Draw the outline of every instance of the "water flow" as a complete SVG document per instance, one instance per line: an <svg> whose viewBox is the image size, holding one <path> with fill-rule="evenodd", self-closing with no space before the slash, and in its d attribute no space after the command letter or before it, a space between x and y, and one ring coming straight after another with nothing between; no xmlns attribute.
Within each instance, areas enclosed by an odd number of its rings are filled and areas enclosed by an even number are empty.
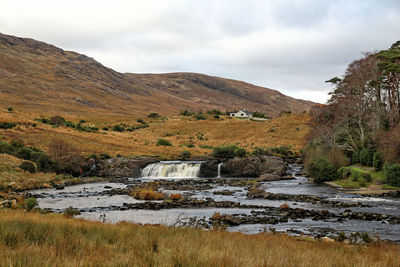
<svg viewBox="0 0 400 267"><path fill-rule="evenodd" d="M221 167L223 163L219 163L218 166L218 178L221 178Z"/></svg>
<svg viewBox="0 0 400 267"><path fill-rule="evenodd" d="M195 161L190 161L186 162L182 161L160 161L162 162L154 163L150 164L142 170L141 176L145 178L195 178L199 177L200 167L203 162Z"/></svg>

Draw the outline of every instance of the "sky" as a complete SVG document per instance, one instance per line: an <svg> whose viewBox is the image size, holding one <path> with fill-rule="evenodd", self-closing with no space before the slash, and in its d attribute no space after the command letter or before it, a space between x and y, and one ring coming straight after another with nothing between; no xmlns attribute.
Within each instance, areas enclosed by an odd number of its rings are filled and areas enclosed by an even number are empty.
<svg viewBox="0 0 400 267"><path fill-rule="evenodd" d="M386 49L400 38L400 0L271 0L151 0L141 1L115 0L111 1L73 0L0 0L0 32L21 37L29 37L92 57L101 63L120 72L143 73L194 72L240 80L277 90L293 97L325 103L332 88L323 81L343 74L348 64L362 56L362 52Z"/></svg>

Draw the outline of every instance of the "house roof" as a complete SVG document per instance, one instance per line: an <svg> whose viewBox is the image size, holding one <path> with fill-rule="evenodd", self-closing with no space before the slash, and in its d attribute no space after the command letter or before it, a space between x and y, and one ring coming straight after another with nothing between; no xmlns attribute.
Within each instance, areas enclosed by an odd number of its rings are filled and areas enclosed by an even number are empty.
<svg viewBox="0 0 400 267"><path fill-rule="evenodd" d="M245 113L247 115L252 115L252 112L248 111L244 109L241 109L243 110L239 110Z"/></svg>

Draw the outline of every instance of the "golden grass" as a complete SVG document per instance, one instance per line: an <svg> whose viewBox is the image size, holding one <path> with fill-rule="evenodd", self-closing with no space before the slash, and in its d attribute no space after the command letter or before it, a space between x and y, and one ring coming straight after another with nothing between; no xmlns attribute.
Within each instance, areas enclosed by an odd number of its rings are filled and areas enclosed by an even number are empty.
<svg viewBox="0 0 400 267"><path fill-rule="evenodd" d="M257 147L277 147L281 145L290 145L294 151L298 151L304 147L306 135L310 129L307 124L311 117L307 114L294 114L265 121L254 121L225 117L219 120L210 117L206 120L196 120L186 117L170 117L167 121L144 119L149 122L150 127L130 132L101 131L97 133L82 132L66 127L53 128L52 126L33 121L39 116L19 112L9 113L5 111L0 111L0 122L14 122L19 123L15 128L7 130L0 130L0 136L7 140L19 139L24 141L27 145L35 146L45 151L53 139L63 139L74 145L86 154L93 153L108 153L114 156L118 154L125 156L135 156L142 155L159 156L167 158L178 158L181 152L187 150L191 152L192 156L207 155L213 151L206 146L236 145L250 151ZM114 125L120 123L125 123L129 125L137 125L136 119L118 118L113 117L97 119L82 117L66 118L76 122L80 119L85 119L89 123L101 128L107 125ZM157 140L161 138L171 141L173 146L156 146ZM37 126L23 125L25 123L36 123ZM193 144L195 147L187 147L187 144Z"/></svg>
<svg viewBox="0 0 400 267"><path fill-rule="evenodd" d="M309 241L303 238L299 240L285 235L268 234L248 235L237 233L206 231L195 229L172 228L160 226L144 226L125 223L111 225L74 219L68 219L58 214L50 214L44 215L19 211L0 211L0 266L7 266L398 266L400 248L396 245L384 244L358 245L349 245L333 242Z"/></svg>
<svg viewBox="0 0 400 267"><path fill-rule="evenodd" d="M131 192L131 194L135 199L146 200L161 200L165 198L165 197L162 192L155 191L151 188L141 188Z"/></svg>
<svg viewBox="0 0 400 267"><path fill-rule="evenodd" d="M90 182L96 180L100 180L100 178L86 178L84 179L74 178L70 176L62 175L57 175L54 173L44 173L40 172L36 173L30 173L23 170L18 167L24 160L15 157L7 154L0 154L0 191L13 191L43 188L65 183L70 184L75 184L85 182Z"/></svg>

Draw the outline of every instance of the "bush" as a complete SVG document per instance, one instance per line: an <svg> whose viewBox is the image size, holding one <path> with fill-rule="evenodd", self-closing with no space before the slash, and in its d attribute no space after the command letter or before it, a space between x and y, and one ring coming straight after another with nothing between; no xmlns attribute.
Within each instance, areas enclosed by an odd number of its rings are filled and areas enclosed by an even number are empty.
<svg viewBox="0 0 400 267"><path fill-rule="evenodd" d="M291 146L281 145L280 147L276 147L271 149L271 151L275 152L276 153L284 156L288 156L292 154L293 154L291 150Z"/></svg>
<svg viewBox="0 0 400 267"><path fill-rule="evenodd" d="M11 154L12 156L15 152L15 147L10 144L3 142L0 141L0 153Z"/></svg>
<svg viewBox="0 0 400 267"><path fill-rule="evenodd" d="M382 157L380 152L375 152L373 155L373 167L374 167L376 171L380 171L382 169L383 163Z"/></svg>
<svg viewBox="0 0 400 267"><path fill-rule="evenodd" d="M181 154L181 158L183 159L187 159L191 157L191 152L189 151L182 151Z"/></svg>
<svg viewBox="0 0 400 267"><path fill-rule="evenodd" d="M384 168L384 175L388 184L394 186L400 186L400 164L394 164L390 165L385 165Z"/></svg>
<svg viewBox="0 0 400 267"><path fill-rule="evenodd" d="M56 115L58 116L54 116L49 119L49 123L52 125L64 125L65 121L66 121L63 117Z"/></svg>
<svg viewBox="0 0 400 267"><path fill-rule="evenodd" d="M109 154L107 153L103 153L101 154L100 155L100 159L105 160L106 159L110 159L111 158Z"/></svg>
<svg viewBox="0 0 400 267"><path fill-rule="evenodd" d="M354 181L360 181L361 178L365 179L367 182L371 182L372 180L372 179L371 175L367 172L357 169L351 169L351 173L350 178Z"/></svg>
<svg viewBox="0 0 400 267"><path fill-rule="evenodd" d="M344 179L348 179L351 175L351 169L347 167L342 167L338 169L338 174L339 178Z"/></svg>
<svg viewBox="0 0 400 267"><path fill-rule="evenodd" d="M163 146L172 146L172 145L168 140L162 139L158 139L157 143L155 144L158 146L162 145Z"/></svg>
<svg viewBox="0 0 400 267"><path fill-rule="evenodd" d="M321 183L325 181L328 181L333 180L337 178L337 174L335 168L331 162L326 158L322 156L319 157L314 159L310 162L308 170L316 183Z"/></svg>
<svg viewBox="0 0 400 267"><path fill-rule="evenodd" d="M241 148L239 148L236 146L223 146L221 147L214 147L213 150L213 156L219 158L234 158L235 156L240 157L244 157L246 154L247 153L245 149Z"/></svg>
<svg viewBox="0 0 400 267"><path fill-rule="evenodd" d="M160 118L161 116L157 113L150 113L150 114L146 116L149 118Z"/></svg>
<svg viewBox="0 0 400 267"><path fill-rule="evenodd" d="M123 132L125 130L123 126L118 124L116 125L114 125L112 129L112 131Z"/></svg>
<svg viewBox="0 0 400 267"><path fill-rule="evenodd" d="M138 119L137 122L143 124L148 124L142 119Z"/></svg>
<svg viewBox="0 0 400 267"><path fill-rule="evenodd" d="M182 197L182 195L178 193L174 194L171 194L169 197L170 200L176 201L181 199Z"/></svg>
<svg viewBox="0 0 400 267"><path fill-rule="evenodd" d="M74 208L71 206L67 208L66 208L63 214L66 217L71 218L77 215L80 215L80 213L78 209Z"/></svg>
<svg viewBox="0 0 400 267"><path fill-rule="evenodd" d="M13 112L14 111L13 107L9 107L7 108L8 112Z"/></svg>
<svg viewBox="0 0 400 267"><path fill-rule="evenodd" d="M264 114L260 112L255 111L253 114L253 117L264 118L266 118L265 114Z"/></svg>
<svg viewBox="0 0 400 267"><path fill-rule="evenodd" d="M36 198L27 198L29 199L25 199L24 202L26 210L28 210L29 211L38 206L38 202Z"/></svg>
<svg viewBox="0 0 400 267"><path fill-rule="evenodd" d="M205 115L201 113L198 113L192 116L197 120L205 120L206 118L206 116Z"/></svg>
<svg viewBox="0 0 400 267"><path fill-rule="evenodd" d="M365 187L367 184L367 182L365 178L362 177L358 179L359 184L361 187Z"/></svg>
<svg viewBox="0 0 400 267"><path fill-rule="evenodd" d="M16 126L16 125L15 123L7 122L4 122L0 123L0 129L10 129Z"/></svg>
<svg viewBox="0 0 400 267"><path fill-rule="evenodd" d="M191 116L195 114L194 112L186 110L184 110L180 112L180 115L185 116Z"/></svg>
<svg viewBox="0 0 400 267"><path fill-rule="evenodd" d="M154 192L152 188L141 188L143 189L136 190L131 193L131 194L135 199L146 200L160 200L164 199L164 195L161 192L155 191Z"/></svg>
<svg viewBox="0 0 400 267"><path fill-rule="evenodd" d="M16 156L19 158L27 160L31 160L31 153L34 152L30 149L26 147L22 147L18 149L16 153Z"/></svg>
<svg viewBox="0 0 400 267"><path fill-rule="evenodd" d="M25 161L23 162L19 165L19 168L23 169L21 170L27 171L31 173L36 173L36 167L34 163L29 161Z"/></svg>
<svg viewBox="0 0 400 267"><path fill-rule="evenodd" d="M352 164L355 164L360 163L360 151L357 151L353 153L352 158Z"/></svg>
<svg viewBox="0 0 400 267"><path fill-rule="evenodd" d="M373 160L374 150L366 148L365 148L360 151L360 163L366 166L373 166Z"/></svg>

